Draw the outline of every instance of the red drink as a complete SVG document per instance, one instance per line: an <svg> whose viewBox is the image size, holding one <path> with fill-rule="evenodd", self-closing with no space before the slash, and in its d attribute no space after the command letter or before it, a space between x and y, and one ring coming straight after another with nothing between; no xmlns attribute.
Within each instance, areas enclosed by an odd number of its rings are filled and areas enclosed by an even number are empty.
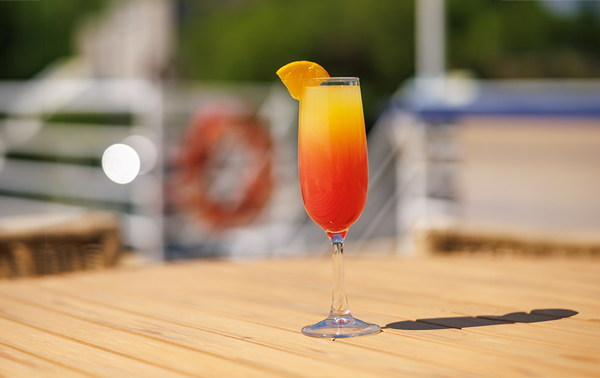
<svg viewBox="0 0 600 378"><path fill-rule="evenodd" d="M348 229L360 216L366 203L368 186L368 162L365 129L360 89L359 85L331 86L308 86L300 104L299 149L299 168L300 182L305 209L313 221L324 229L330 236L337 233L344 237Z"/></svg>

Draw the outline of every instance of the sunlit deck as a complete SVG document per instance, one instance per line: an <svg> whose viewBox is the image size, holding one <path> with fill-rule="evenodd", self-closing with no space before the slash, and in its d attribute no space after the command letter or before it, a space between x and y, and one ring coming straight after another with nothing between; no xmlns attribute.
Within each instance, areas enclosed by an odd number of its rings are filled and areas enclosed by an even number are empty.
<svg viewBox="0 0 600 378"><path fill-rule="evenodd" d="M10 377L373 377L403 376L484 377L591 377L600 375L600 261L596 258L480 258L472 256L439 256L405 261L394 256L363 256L350 254L346 263L348 299L355 316L382 325L381 334L353 339L313 339L300 334L301 326L321 320L329 310L331 291L331 265L328 258L239 261L200 261L154 267L82 273L0 282L0 375Z"/></svg>

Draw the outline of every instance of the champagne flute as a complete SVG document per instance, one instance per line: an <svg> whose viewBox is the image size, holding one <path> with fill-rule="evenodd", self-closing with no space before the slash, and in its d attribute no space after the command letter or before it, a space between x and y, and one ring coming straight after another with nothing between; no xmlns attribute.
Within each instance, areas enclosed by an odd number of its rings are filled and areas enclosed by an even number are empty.
<svg viewBox="0 0 600 378"><path fill-rule="evenodd" d="M365 128L359 80L358 78L313 78L304 80L305 92L300 101L299 132L299 174L303 201L306 211L313 221L323 228L331 240L333 257L333 296L330 314L325 320L303 328L302 332L307 336L327 338L342 338L367 335L381 331L378 325L367 323L353 317L348 306L345 289L343 251L345 237L350 227L360 216L366 203L368 186L368 161Z"/></svg>

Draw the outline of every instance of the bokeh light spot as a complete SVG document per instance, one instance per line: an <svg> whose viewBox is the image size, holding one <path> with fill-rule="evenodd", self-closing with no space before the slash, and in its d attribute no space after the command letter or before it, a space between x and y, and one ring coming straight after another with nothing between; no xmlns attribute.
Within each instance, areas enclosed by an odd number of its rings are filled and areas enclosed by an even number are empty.
<svg viewBox="0 0 600 378"><path fill-rule="evenodd" d="M140 158L134 149L127 145L123 144L114 144L105 150L102 159L102 166L104 171L108 178L117 183L122 184L126 184L134 180L140 170Z"/></svg>

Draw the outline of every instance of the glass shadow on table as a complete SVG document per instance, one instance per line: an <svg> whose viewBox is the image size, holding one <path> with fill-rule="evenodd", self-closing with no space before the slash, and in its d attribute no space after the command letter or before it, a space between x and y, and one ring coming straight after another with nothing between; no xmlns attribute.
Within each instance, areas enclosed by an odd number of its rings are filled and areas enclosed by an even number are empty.
<svg viewBox="0 0 600 378"><path fill-rule="evenodd" d="M453 328L459 329L473 327L520 323L531 323L551 321L570 317L579 313L576 311L565 309L538 309L528 312L515 312L499 316L493 315L487 315L454 317L436 318L418 319L415 321L400 321L387 324L383 329L416 330L429 330Z"/></svg>

